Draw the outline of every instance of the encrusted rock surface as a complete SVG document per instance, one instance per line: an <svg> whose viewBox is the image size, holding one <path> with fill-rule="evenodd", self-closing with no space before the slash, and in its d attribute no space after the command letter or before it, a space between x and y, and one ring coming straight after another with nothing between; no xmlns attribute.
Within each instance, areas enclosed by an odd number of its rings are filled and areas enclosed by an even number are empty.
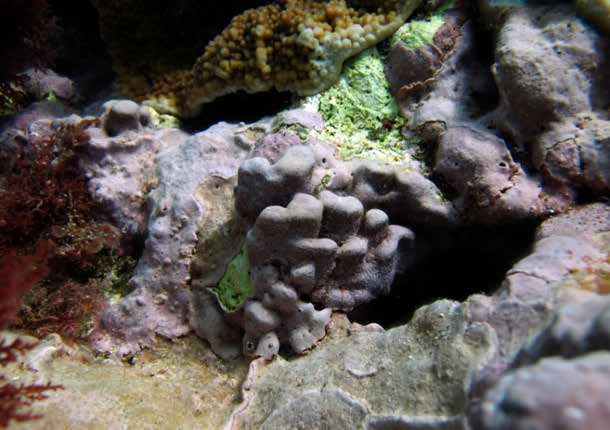
<svg viewBox="0 0 610 430"><path fill-rule="evenodd" d="M549 193L543 187L541 181L534 177L526 175L521 165L514 161L504 141L491 134L466 127L451 127L441 137L437 147L434 170L456 194L453 202L465 221L479 223L504 223L511 220L541 219L566 208L570 201L554 192Z"/></svg>
<svg viewBox="0 0 610 430"><path fill-rule="evenodd" d="M156 167L156 156L163 150L183 142L189 135L177 129L167 128L158 129L153 126L149 109L141 107L134 102L126 100L115 100L105 103L99 127L91 127L87 131L91 138L87 147L87 155L81 162L89 181L89 189L95 199L105 204L122 230L130 234L142 234L146 230L148 214L147 204L148 192L158 185L158 175Z"/></svg>
<svg viewBox="0 0 610 430"><path fill-rule="evenodd" d="M560 358L547 358L534 365L523 367L509 373L486 395L481 422L473 425L473 429L503 430L514 429L518 430L533 429L559 429L572 430L581 429L602 430L607 428L610 415L610 353L606 351L588 354L571 360Z"/></svg>
<svg viewBox="0 0 610 430"><path fill-rule="evenodd" d="M480 324L469 325L464 318L464 307L455 302L440 301L418 310L410 324L386 331L342 329L337 319L330 331L330 339L324 342L308 355L293 361L287 361L280 357L267 365L262 358L251 362L248 378L242 388L244 399L242 405L235 411L227 428L233 429L276 428L299 428L300 423L307 423L310 428L368 428L387 428L396 423L417 428L459 428L460 415L466 401L463 381L479 367L493 348L494 339L488 327Z"/></svg>
<svg viewBox="0 0 610 430"><path fill-rule="evenodd" d="M472 409L469 417L475 429L522 429L529 428L602 429L607 427L607 420L610 416L610 305L610 298L595 296L581 303L570 303L560 308L549 325L520 350L513 364L516 369L508 372L485 394L478 408Z"/></svg>
<svg viewBox="0 0 610 430"><path fill-rule="evenodd" d="M269 363L261 358L252 362L247 380L242 388L244 401L234 413L227 428L297 428L302 421L313 427L328 424L333 428L466 428L465 411L476 414L487 397L480 398L505 372L531 336L540 333L552 319L556 309L563 304L584 303L598 296L587 291L565 287L563 283L572 270L587 265L604 264L599 246L587 247L591 237L605 236L610 229L607 205L596 204L550 220L539 228L539 240L544 242L544 237L559 237L569 231L573 238L579 238L583 251L574 255L559 252L539 260L543 252L536 248L510 271L501 289L492 296L474 295L463 303L439 301L419 309L408 324L384 331L372 326L360 327L335 317L329 327L329 335L308 355L288 361L280 357ZM573 387L606 387L599 381L593 381L593 385L578 385L578 371L589 368L600 377L606 373L604 360L590 359L591 364L560 365L558 369L565 369ZM598 306L585 323L593 339L599 339L607 319ZM539 279L532 271L519 271L533 260L548 273L546 280ZM538 375L550 391L561 372L547 378L545 373ZM551 405L559 407L571 398L557 396ZM486 419L502 419L491 408ZM582 320L566 308L562 308L572 320ZM326 403L336 405L336 412L324 407ZM353 417L346 421L346 411L352 411ZM542 387L534 396L543 396ZM593 405L582 398L587 407ZM548 422L546 428L555 428Z"/></svg>
<svg viewBox="0 0 610 430"><path fill-rule="evenodd" d="M608 39L574 15L573 9L568 5L559 5L554 7L526 8L513 10L499 32L495 53L494 76L500 92L500 105L498 115L498 125L512 137L519 146L532 145L536 167L553 179L563 182L570 180L573 188L575 182L596 192L608 193L608 144L607 103L609 96L608 87ZM575 181L573 171L580 171L580 178Z"/></svg>
<svg viewBox="0 0 610 430"><path fill-rule="evenodd" d="M422 139L433 148L445 132L456 127L468 127L491 147L501 139L513 158L527 174L529 186L511 187L512 191L541 188L546 202L531 203L535 193L530 193L530 204L525 204L526 194L521 208L511 207L522 213L533 207L530 216L537 212L543 217L547 210L562 211L575 201L581 192L603 195L608 193L610 161L607 106L608 94L608 38L574 14L574 7L565 3L557 4L529 2L496 2L480 1L481 12L496 40L493 52L485 55L488 48L482 39L475 37L473 21L463 23L463 11L456 10L433 16L420 24L437 30L427 39L413 38L420 43L412 43L412 48L400 41L392 45L386 71L404 115L409 119L408 134ZM433 26L434 20L439 20L439 25Z"/></svg>
<svg viewBox="0 0 610 430"><path fill-rule="evenodd" d="M159 183L150 193L148 200L149 204L148 233L144 251L130 282L134 291L108 310L102 318L102 329L97 334L94 342L98 350L118 350L119 354L129 354L153 342L155 333L170 338L186 334L191 328L189 323L191 300L191 290L186 286L190 278L191 265L201 223L208 225L206 233L214 235L229 222L232 211L232 201L221 197L231 183L231 178L236 175L238 165L248 152L248 148L241 147L235 142L234 135L239 126L221 123L203 132L193 135L179 144L172 146L161 152L155 162ZM206 198L208 193L219 193L220 198Z"/></svg>

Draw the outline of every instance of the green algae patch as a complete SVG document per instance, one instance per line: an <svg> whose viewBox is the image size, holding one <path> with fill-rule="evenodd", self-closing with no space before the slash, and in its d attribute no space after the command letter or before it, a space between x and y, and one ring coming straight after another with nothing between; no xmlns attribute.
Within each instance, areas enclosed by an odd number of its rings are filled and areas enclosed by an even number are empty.
<svg viewBox="0 0 610 430"><path fill-rule="evenodd" d="M222 308L226 312L235 312L245 303L247 299L253 296L254 292L254 287L250 278L250 267L245 245L238 255L230 262L224 275L216 287L211 290L216 296Z"/></svg>
<svg viewBox="0 0 610 430"><path fill-rule="evenodd" d="M401 129L404 123L396 102L390 91L390 87L385 76L383 61L378 49L374 47L364 51L346 64L342 77L339 82L318 96L318 110L325 122L325 127L319 137L336 143L342 159L364 158L390 162L399 162L408 158L408 154L404 151L402 144L404 140L401 134Z"/></svg>
<svg viewBox="0 0 610 430"><path fill-rule="evenodd" d="M182 124L179 118L175 116L168 114L161 113L157 111L151 107L147 106L147 108L151 115L153 125L159 128L180 128Z"/></svg>
<svg viewBox="0 0 610 430"><path fill-rule="evenodd" d="M433 44L433 38L436 33L444 23L444 19L442 15L433 15L426 19L409 22L400 27L390 40L391 47L401 42L407 47L414 50L422 48Z"/></svg>
<svg viewBox="0 0 610 430"><path fill-rule="evenodd" d="M419 49L433 44L433 39L435 34L441 27L445 21L444 13L456 6L454 0L448 0L431 12L429 16L425 18L410 21L404 24L394 33L390 39L390 47L400 43L413 50Z"/></svg>

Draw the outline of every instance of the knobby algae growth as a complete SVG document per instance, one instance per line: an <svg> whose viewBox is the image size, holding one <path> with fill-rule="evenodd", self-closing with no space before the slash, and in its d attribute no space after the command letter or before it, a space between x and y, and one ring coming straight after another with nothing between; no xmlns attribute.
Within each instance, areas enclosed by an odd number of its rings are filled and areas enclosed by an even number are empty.
<svg viewBox="0 0 610 430"><path fill-rule="evenodd" d="M161 62L154 57L170 57L171 50L163 49L172 42L171 34L163 40L161 52L147 52L150 61L141 62L147 72L147 79L142 79L143 72L133 65L139 54L132 52L130 40L139 41L138 36L129 30L138 19L129 8L134 4L141 6L141 0L128 0L124 2L95 2L98 8L103 36L108 43L123 92L139 100L143 100L160 112L186 117L196 116L204 104L226 94L240 90L252 93L273 89L291 91L301 95L312 95L321 92L337 81L345 60L388 37L403 23L420 4L421 0L282 0L264 6L247 10L232 19L229 25L209 43L190 67L185 64L177 67L153 67ZM151 37L164 32L163 26L153 29Z"/></svg>
<svg viewBox="0 0 610 430"><path fill-rule="evenodd" d="M246 300L254 295L254 287L250 278L250 267L247 253L245 245L240 252L229 264L223 277L215 288L211 289L212 293L217 297L222 309L226 312L236 312L246 301Z"/></svg>

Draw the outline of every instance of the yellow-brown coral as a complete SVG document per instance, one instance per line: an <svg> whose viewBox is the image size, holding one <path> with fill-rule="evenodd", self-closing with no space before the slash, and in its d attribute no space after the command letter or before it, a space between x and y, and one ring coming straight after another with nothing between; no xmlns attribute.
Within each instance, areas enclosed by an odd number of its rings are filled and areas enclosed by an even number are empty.
<svg viewBox="0 0 610 430"><path fill-rule="evenodd" d="M265 91L273 88L292 91L302 95L311 95L326 89L338 79L344 61L392 34L419 4L421 0L281 0L274 4L249 10L234 18L226 29L206 46L204 54L198 59L192 69L166 74L154 84L153 92L147 98L149 104L158 110L187 117L197 114L203 104L225 94L240 90L251 92Z"/></svg>

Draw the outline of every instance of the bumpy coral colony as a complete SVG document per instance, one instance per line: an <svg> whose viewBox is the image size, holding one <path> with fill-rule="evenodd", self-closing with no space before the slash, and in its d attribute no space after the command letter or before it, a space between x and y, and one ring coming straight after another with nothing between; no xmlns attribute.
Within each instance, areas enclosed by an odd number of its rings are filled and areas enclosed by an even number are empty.
<svg viewBox="0 0 610 430"><path fill-rule="evenodd" d="M324 1L302 0L281 0L274 4L249 10L234 18L228 27L208 45L191 70L164 76L157 83L148 103L158 110L189 117L195 115L203 104L225 94L240 90L251 92L267 91L273 88L292 91L302 95L311 95L326 89L338 79L344 61L392 34L405 20L422 0L336 0Z"/></svg>

